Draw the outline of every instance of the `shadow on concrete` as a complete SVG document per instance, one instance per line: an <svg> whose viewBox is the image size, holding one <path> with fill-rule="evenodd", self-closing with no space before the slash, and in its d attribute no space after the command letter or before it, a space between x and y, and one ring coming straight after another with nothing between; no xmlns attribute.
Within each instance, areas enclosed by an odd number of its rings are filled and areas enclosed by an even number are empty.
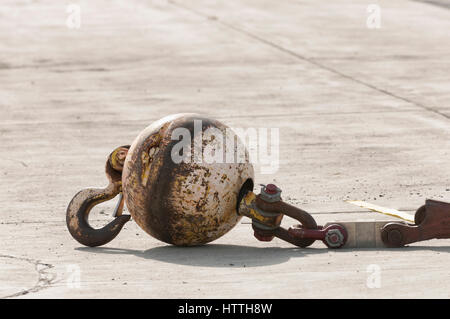
<svg viewBox="0 0 450 319"><path fill-rule="evenodd" d="M377 248L348 248L332 250L335 252L342 252L373 251L371 252L378 251L382 252L401 253L406 253L416 251L432 251L442 253L450 253L450 246L404 246L406 247L394 248L385 248L381 247Z"/></svg>
<svg viewBox="0 0 450 319"><path fill-rule="evenodd" d="M265 266L279 264L289 261L292 258L297 258L312 254L329 253L327 249L300 248L296 247L291 248L269 247L256 247L237 245L208 244L210 245L190 247L161 246L142 251L137 250L100 247L95 248L85 247L76 248L77 250L95 253L116 254L128 254L147 259L151 259L174 264L194 266L213 267L236 267L240 268Z"/></svg>
<svg viewBox="0 0 450 319"><path fill-rule="evenodd" d="M426 251L426 250L428 251L443 252L450 253L450 246L409 246L404 248L408 250L419 251L419 250Z"/></svg>

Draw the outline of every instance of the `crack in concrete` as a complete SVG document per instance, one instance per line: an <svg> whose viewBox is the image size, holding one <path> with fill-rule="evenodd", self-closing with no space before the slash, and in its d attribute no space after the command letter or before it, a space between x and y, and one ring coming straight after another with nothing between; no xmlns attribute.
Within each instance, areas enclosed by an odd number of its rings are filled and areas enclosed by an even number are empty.
<svg viewBox="0 0 450 319"><path fill-rule="evenodd" d="M450 120L450 116L433 108L407 98L396 94L385 89L380 88L372 84L363 81L317 61L308 57L302 55L292 50L286 48L271 41L256 35L250 32L219 20L194 9L170 0L167 2L174 6L188 11L204 18L214 23L219 24L260 42L296 58L307 62L325 70L362 85L394 98L408 103L441 116Z"/></svg>
<svg viewBox="0 0 450 319"><path fill-rule="evenodd" d="M49 287L54 283L56 278L56 274L46 272L50 269L55 267L53 265L29 258L12 256L13 255L8 255L0 254L0 258L6 258L19 260L27 262L33 265L38 274L38 279L36 283L33 287L21 291L16 293L4 296L0 296L0 299L12 298L25 295L30 293L34 293Z"/></svg>
<svg viewBox="0 0 450 319"><path fill-rule="evenodd" d="M370 110L366 111L354 111L332 112L310 112L283 114L254 114L232 115L228 115L216 116L216 119L248 118L291 118L292 116L299 117L332 116L344 114L345 115L350 114L362 114L407 113L414 113L423 112L427 110L420 110L416 109L392 110L386 110L374 111ZM7 123L2 123L3 126L21 126L19 125L28 126L33 125L40 126L38 125L61 124L90 124L103 123L104 121L91 120L89 121L34 121L30 122L24 121L15 121ZM150 117L143 120L121 120L121 125L133 125L136 123L146 123L159 120L156 116L155 118Z"/></svg>
<svg viewBox="0 0 450 319"><path fill-rule="evenodd" d="M28 165L23 161L14 159L6 158L4 159L10 161L14 162L19 163L24 167L28 168Z"/></svg>

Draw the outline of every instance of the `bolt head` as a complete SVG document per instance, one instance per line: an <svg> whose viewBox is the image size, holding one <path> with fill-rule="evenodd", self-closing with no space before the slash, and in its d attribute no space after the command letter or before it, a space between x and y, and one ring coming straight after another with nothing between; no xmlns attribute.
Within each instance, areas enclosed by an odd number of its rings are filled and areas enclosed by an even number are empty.
<svg viewBox="0 0 450 319"><path fill-rule="evenodd" d="M278 191L278 187L276 185L272 184L268 184L267 186L266 184L265 191L268 195L269 194L273 195L277 193Z"/></svg>
<svg viewBox="0 0 450 319"><path fill-rule="evenodd" d="M343 233L338 229L334 228L335 229L330 229L326 234L324 240L327 246L331 248L338 248L344 245L345 243L345 237Z"/></svg>
<svg viewBox="0 0 450 319"><path fill-rule="evenodd" d="M258 239L260 241L268 242L273 240L275 236L271 235L272 236L264 235L261 234L256 231L254 231L254 237Z"/></svg>
<svg viewBox="0 0 450 319"><path fill-rule="evenodd" d="M329 238L328 238L330 242L334 243L338 243L339 241L339 236L335 235L337 234L331 234L333 235L329 236Z"/></svg>
<svg viewBox="0 0 450 319"><path fill-rule="evenodd" d="M400 231L396 229L393 229L388 232L388 239L390 244L397 247L402 246L402 243L403 237Z"/></svg>

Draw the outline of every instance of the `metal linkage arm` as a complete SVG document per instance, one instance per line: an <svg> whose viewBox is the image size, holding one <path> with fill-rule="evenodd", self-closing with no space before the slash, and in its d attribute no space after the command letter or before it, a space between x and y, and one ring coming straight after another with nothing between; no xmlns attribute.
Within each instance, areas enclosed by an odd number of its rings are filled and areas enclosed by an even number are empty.
<svg viewBox="0 0 450 319"><path fill-rule="evenodd" d="M308 213L281 200L281 189L272 184L262 186L260 195L256 195L252 192L248 192L243 198L239 206L239 214L248 217L252 219L252 227L254 231L254 236L261 241L271 241L275 236L294 245L301 247L308 247L316 240L322 240L329 248L338 248L344 245L347 239L347 234L345 228L337 224L331 225L324 229L315 222L314 218ZM284 214L299 221L300 224L287 230L280 226Z"/></svg>

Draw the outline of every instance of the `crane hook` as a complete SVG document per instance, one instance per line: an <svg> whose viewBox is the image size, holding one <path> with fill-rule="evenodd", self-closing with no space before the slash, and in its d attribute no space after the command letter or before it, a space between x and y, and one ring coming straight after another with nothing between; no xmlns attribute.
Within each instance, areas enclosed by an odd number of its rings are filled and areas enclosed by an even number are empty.
<svg viewBox="0 0 450 319"><path fill-rule="evenodd" d="M91 188L83 189L74 196L68 206L66 214L66 221L67 227L72 237L82 244L86 246L92 247L104 245L114 239L121 230L125 223L129 221L131 217L130 215L122 215L123 201L123 197L121 196L113 216L116 218L101 229L95 229L91 227L88 221L89 214L92 208L101 203L112 199L122 192L122 171L124 162L130 146L126 145L117 148L110 154L106 163L105 173L109 181L107 188Z"/></svg>

